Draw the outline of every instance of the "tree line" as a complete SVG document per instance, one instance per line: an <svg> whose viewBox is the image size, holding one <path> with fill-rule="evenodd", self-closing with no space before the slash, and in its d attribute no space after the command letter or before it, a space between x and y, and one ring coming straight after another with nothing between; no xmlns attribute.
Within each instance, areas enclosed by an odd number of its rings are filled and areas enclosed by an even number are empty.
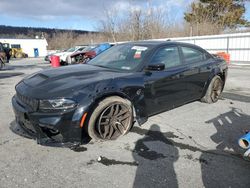
<svg viewBox="0 0 250 188"><path fill-rule="evenodd" d="M125 40L138 40L173 37L195 36L204 35L219 34L225 32L236 32L238 28L245 27L249 27L249 22L244 18L245 8L245 0L200 0L193 2L183 16L184 20L183 22L178 22L173 14L167 8L163 9L159 7L148 6L148 8L140 9L130 9L128 14L121 16L119 11L109 9L105 10L105 19L101 22L100 29L108 38L114 41Z"/></svg>

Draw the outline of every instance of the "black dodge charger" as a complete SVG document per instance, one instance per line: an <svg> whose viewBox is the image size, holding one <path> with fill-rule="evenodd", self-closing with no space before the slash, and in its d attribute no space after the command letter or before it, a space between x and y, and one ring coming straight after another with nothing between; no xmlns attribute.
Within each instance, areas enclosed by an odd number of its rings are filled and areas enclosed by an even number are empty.
<svg viewBox="0 0 250 188"><path fill-rule="evenodd" d="M213 56L203 49L195 45L173 42L156 42L148 41L146 42L134 42L121 44L113 47L96 57L87 64L69 66L55 69L43 70L27 77L16 85L16 93L12 100L13 108L15 113L17 125L25 131L30 136L37 139L39 144L62 143L62 144L77 145L82 143L87 139L91 138L97 140L113 140L129 132L135 121L140 125L147 121L148 117L174 108L190 102L200 100L207 103L213 103L217 101L223 89L227 75L227 65L225 61L219 58Z"/></svg>

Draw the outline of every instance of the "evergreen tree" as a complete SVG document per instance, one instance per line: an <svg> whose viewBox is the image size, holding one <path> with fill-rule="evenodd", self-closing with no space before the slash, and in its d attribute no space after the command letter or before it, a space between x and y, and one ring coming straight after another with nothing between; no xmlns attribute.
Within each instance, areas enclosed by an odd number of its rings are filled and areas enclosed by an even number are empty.
<svg viewBox="0 0 250 188"><path fill-rule="evenodd" d="M184 14L184 19L189 23L192 25L196 24L209 23L222 29L223 30L227 28L235 28L239 26L244 26L248 24L247 20L244 19L245 8L244 4L244 0L200 0L197 2L193 2L191 5L191 11Z"/></svg>

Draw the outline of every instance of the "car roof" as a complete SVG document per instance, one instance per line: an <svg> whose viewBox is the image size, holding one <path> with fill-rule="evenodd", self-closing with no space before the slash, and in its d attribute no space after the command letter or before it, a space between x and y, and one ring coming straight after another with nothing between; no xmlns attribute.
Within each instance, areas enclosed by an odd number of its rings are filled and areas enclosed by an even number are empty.
<svg viewBox="0 0 250 188"><path fill-rule="evenodd" d="M133 41L135 42L131 42L121 43L122 44L127 44L142 45L155 45L155 46L159 45L174 44L182 44L184 45L197 46L189 43L184 43L172 41Z"/></svg>
<svg viewBox="0 0 250 188"><path fill-rule="evenodd" d="M205 50L200 47L196 45L190 43L186 43L173 41L168 40L166 41L152 41L148 40L150 41L138 41L130 42L122 43L120 44L125 44L140 45L151 46L156 47L160 47L164 45L178 45L189 46L194 48L199 49L204 51Z"/></svg>

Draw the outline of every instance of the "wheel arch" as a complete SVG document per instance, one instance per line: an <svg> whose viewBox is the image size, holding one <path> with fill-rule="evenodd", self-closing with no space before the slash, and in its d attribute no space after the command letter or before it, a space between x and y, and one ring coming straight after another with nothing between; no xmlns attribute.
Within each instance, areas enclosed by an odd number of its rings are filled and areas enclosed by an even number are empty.
<svg viewBox="0 0 250 188"><path fill-rule="evenodd" d="M226 79L226 72L224 71L222 72L220 72L216 75L220 76L221 80L222 78L223 83L223 87L224 87Z"/></svg>
<svg viewBox="0 0 250 188"><path fill-rule="evenodd" d="M88 131L89 121L93 112L99 103L103 100L110 97L120 97L129 101L131 101L130 102L132 106L133 114L135 117L135 108L133 103L129 96L125 95L124 93L118 92L109 92L111 93L106 93L97 97L95 97L89 105L87 109L87 114L86 119L83 126L82 133L82 140L87 136L89 139L90 137ZM131 127L132 129L133 125L133 123Z"/></svg>
<svg viewBox="0 0 250 188"><path fill-rule="evenodd" d="M135 107L132 100L129 96L124 93L120 92L108 92L110 93L105 93L102 95L96 97L90 105L88 109L89 113L92 113L98 103L105 99L109 97L116 97L114 96L120 97L127 100L131 103L133 109L133 113L135 113Z"/></svg>
<svg viewBox="0 0 250 188"><path fill-rule="evenodd" d="M224 88L227 74L227 70L221 70L218 68L217 68L213 70L209 76L209 77L203 88L202 95L201 97L205 96L207 90L209 86L209 85L214 77L217 76L218 76L222 79L223 83L223 90Z"/></svg>
<svg viewBox="0 0 250 188"><path fill-rule="evenodd" d="M114 91L112 92L104 93L104 94L97 96L93 99L91 103L88 107L88 113L86 121L86 123L88 122L91 115L95 108L98 104L100 102L105 99L109 97L111 97L115 96L120 97L129 101L131 104L133 111L134 121L135 119L138 123L140 125L146 122L148 117L144 115L145 113L142 108L137 106L134 102L132 98L124 93L122 92ZM86 127L88 125L85 125L85 126Z"/></svg>
<svg viewBox="0 0 250 188"><path fill-rule="evenodd" d="M96 121L100 121L99 118L104 118L105 122L111 122L109 121L114 122L109 125L109 126L113 127L115 125L111 125L115 122L118 122L118 124L121 124L119 118L124 118L124 117L121 113L119 116L120 111L121 112L124 113L123 108L123 110L116 107L115 108L115 112L113 110L111 116L109 113L105 115L107 117L102 117L103 113L105 113L108 108L110 110L111 106L115 105L115 106L119 105L124 106L128 109L126 110L125 111L127 115L127 112L129 116L125 116L126 119L124 124L121 126L123 131L119 128L111 129L107 131L109 131L113 132L115 136L113 138L113 134L108 133L109 136L112 136L112 138L110 137L107 139L115 139L120 136L124 135L130 131L134 124L134 116L133 114L134 110L134 106L132 102L129 97L121 93L108 93L108 94L100 96L101 97L96 98L95 102L91 102L93 107L89 109L90 111L89 117L88 119L87 126L85 126L85 130L89 136L93 139L97 140L101 139L106 139L106 133L104 133L104 138L103 135L103 131L100 127L101 125ZM106 128L105 127L105 132L107 132ZM115 113L119 112L119 113L115 115ZM99 127L98 129L95 127ZM119 134L119 131L116 130L120 130Z"/></svg>

